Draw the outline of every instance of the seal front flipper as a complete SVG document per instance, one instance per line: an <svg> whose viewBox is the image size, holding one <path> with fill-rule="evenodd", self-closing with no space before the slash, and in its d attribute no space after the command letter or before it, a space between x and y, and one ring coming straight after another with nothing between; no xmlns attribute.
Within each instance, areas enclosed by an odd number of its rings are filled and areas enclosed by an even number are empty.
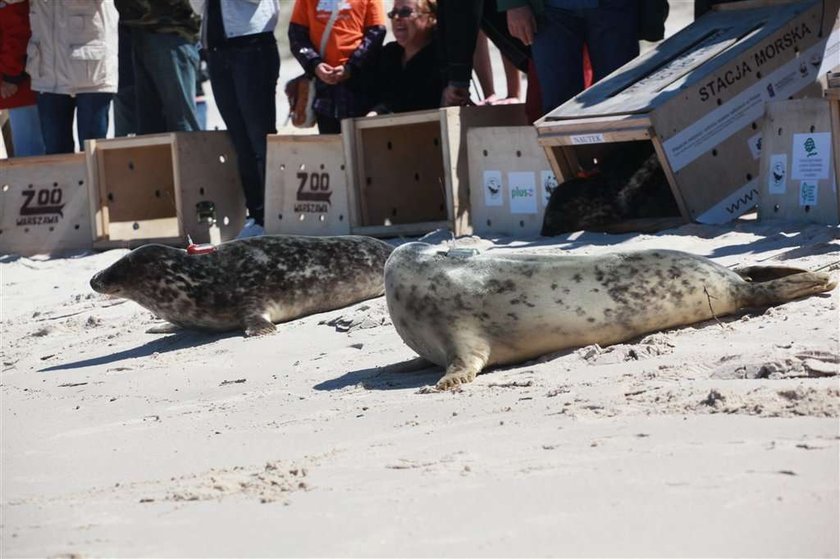
<svg viewBox="0 0 840 559"><path fill-rule="evenodd" d="M254 313L247 316L243 319L245 334L246 337L259 336L275 333L277 327L263 315Z"/></svg>
<svg viewBox="0 0 840 559"><path fill-rule="evenodd" d="M440 390L445 390L456 387L456 386L473 382L477 374L486 366L489 356L489 351L483 352L474 352L470 355L466 357L456 357L449 362L444 375L436 384L436 388Z"/></svg>
<svg viewBox="0 0 840 559"><path fill-rule="evenodd" d="M180 332L182 329L181 327L172 323L164 323L153 326L146 330L146 333L155 334L167 334Z"/></svg>

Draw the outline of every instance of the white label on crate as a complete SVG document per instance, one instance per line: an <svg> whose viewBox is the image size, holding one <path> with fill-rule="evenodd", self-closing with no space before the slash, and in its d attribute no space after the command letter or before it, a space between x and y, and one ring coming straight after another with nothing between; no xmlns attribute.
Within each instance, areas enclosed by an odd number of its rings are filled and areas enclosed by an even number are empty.
<svg viewBox="0 0 840 559"><path fill-rule="evenodd" d="M758 189L758 179L753 179L732 193L702 214L696 217L696 222L707 224L721 224L726 223L742 215L754 207L757 203L759 194Z"/></svg>
<svg viewBox="0 0 840 559"><path fill-rule="evenodd" d="M536 174L533 172L510 172L508 175L508 183L510 199L510 211L514 214L537 214Z"/></svg>
<svg viewBox="0 0 840 559"><path fill-rule="evenodd" d="M786 99L815 80L823 53L835 48L840 35L833 33L830 38L835 44L829 44L824 40L818 42L799 56L785 63L776 70L732 98L663 142L663 147L673 171L678 171L734 134L762 117L764 113L765 103L773 99Z"/></svg>
<svg viewBox="0 0 840 559"><path fill-rule="evenodd" d="M770 166L768 174L768 192L771 194L784 194L786 190L787 176L787 155L783 153L781 154L772 154L770 157Z"/></svg>
<svg viewBox="0 0 840 559"><path fill-rule="evenodd" d="M792 178L796 180L819 180L828 178L831 158L831 133L825 133L793 134L792 157Z"/></svg>
<svg viewBox="0 0 840 559"><path fill-rule="evenodd" d="M545 206L547 206L551 195L559 185L556 177L553 171L549 170L542 170L540 176L540 182L542 194L542 198Z"/></svg>
<svg viewBox="0 0 840 559"><path fill-rule="evenodd" d="M602 133L595 133L593 134L575 135L571 136L571 140L573 145L593 144L602 143L606 142Z"/></svg>
<svg viewBox="0 0 840 559"><path fill-rule="evenodd" d="M502 181L502 175L501 171L484 171L483 178L483 186L485 205L488 206L503 206Z"/></svg>
<svg viewBox="0 0 840 559"><path fill-rule="evenodd" d="M748 139L748 145L754 159L760 159L761 153L762 141L762 137L761 133L757 133Z"/></svg>
<svg viewBox="0 0 840 559"><path fill-rule="evenodd" d="M818 199L818 185L817 181L805 180L800 183L799 202L799 206L816 206Z"/></svg>

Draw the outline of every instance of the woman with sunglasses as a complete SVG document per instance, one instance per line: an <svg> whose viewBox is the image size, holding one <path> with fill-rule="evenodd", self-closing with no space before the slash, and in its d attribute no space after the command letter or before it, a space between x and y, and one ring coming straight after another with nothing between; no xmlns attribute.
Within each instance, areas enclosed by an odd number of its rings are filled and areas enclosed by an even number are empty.
<svg viewBox="0 0 840 559"><path fill-rule="evenodd" d="M405 112L439 107L442 92L445 85L438 51L436 27L436 0L394 0L393 8L387 14L392 23L392 31L396 40L384 46L376 76L377 89L373 92L377 95L377 104L369 115Z"/></svg>
<svg viewBox="0 0 840 559"><path fill-rule="evenodd" d="M291 17L288 34L292 53L308 75L317 77L314 109L320 134L338 134L341 130L340 119L364 116L373 105L370 74L373 70L386 33L384 8L381 0L296 0Z"/></svg>

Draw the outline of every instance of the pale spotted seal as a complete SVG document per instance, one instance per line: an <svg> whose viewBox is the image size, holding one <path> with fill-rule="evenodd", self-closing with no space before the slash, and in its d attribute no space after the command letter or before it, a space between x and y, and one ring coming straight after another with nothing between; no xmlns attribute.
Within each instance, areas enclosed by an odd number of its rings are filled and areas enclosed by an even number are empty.
<svg viewBox="0 0 840 559"><path fill-rule="evenodd" d="M93 277L89 283L95 291L130 299L178 327L214 331L244 330L249 337L275 331L274 323L338 308L383 294L383 266L393 247L376 239L358 236L330 237L312 237L279 235L249 238L222 243L210 254L188 254L186 250L153 244L139 247Z"/></svg>
<svg viewBox="0 0 840 559"><path fill-rule="evenodd" d="M469 256L421 243L409 243L396 249L385 264L385 290L388 309L397 332L408 346L430 362L445 367L445 374L436 386L443 389L474 380L476 374L488 365L517 363L566 348L595 344L614 344L650 332L719 317L744 308L765 307L833 289L836 283L827 274L782 267L752 267L735 272L697 255L667 250L651 250L598 256L483 254Z"/></svg>

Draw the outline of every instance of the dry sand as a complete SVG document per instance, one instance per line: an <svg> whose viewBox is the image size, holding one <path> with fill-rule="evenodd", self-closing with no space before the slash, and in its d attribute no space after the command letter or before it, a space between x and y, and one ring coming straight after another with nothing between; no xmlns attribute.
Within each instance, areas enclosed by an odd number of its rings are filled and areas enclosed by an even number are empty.
<svg viewBox="0 0 840 559"><path fill-rule="evenodd" d="M414 357L391 326L383 298L284 324L274 336L252 339L231 335L145 333L158 320L138 305L97 295L86 284L92 274L125 254L125 250L50 259L5 257L2 261L2 556L837 556L840 551L839 465L838 291L765 310L658 333L621 345L578 349L480 375L475 382L454 393L429 391L441 372L397 373L379 369ZM688 225L656 235L575 234L555 239L462 241L499 250L588 253L667 246L705 255L726 266L771 262L817 270L840 261L838 228L743 221L723 227Z"/></svg>

